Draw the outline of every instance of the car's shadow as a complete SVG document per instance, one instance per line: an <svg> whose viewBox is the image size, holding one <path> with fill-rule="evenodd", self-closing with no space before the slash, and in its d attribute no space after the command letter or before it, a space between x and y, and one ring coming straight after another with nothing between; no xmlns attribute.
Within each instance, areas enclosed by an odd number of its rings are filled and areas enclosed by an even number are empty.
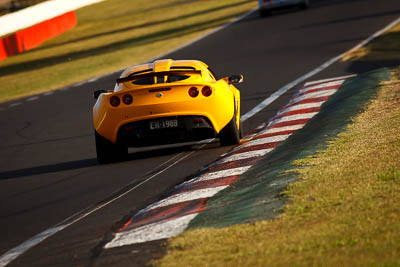
<svg viewBox="0 0 400 267"><path fill-rule="evenodd" d="M342 5L344 6L352 3L353 2L360 2L364 0L311 0L309 8L303 9L297 6L288 6L278 7L270 10L269 14L262 17L258 11L235 23L245 23L250 21L259 20L263 20L276 17L288 15L295 13L306 11L308 9L317 9L337 5Z"/></svg>
<svg viewBox="0 0 400 267"><path fill-rule="evenodd" d="M98 166L99 167L104 165L99 165L96 158L87 158L89 159L84 159L53 164L14 170L8 171L0 172L0 180L12 179L45 174L66 171L74 170ZM128 156L123 162L115 163L111 163L114 164L118 164L126 162L146 159L158 157L171 155L179 153L198 150L199 146L194 143L188 143L190 144L185 144L163 147L158 148L152 147L148 148L144 148L138 151L132 151ZM207 147L203 147L199 149L207 149ZM219 141L214 141L213 143L218 142ZM211 147L213 146L211 142ZM104 166L111 165L108 164Z"/></svg>

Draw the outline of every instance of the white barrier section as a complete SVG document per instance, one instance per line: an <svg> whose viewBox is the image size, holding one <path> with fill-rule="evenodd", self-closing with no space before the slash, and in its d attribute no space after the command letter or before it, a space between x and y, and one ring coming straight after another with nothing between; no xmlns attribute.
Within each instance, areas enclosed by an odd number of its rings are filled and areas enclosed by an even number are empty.
<svg viewBox="0 0 400 267"><path fill-rule="evenodd" d="M0 17L0 37L29 27L58 16L85 6L104 1L105 0L51 0L23 9L19 11L4 15Z"/></svg>

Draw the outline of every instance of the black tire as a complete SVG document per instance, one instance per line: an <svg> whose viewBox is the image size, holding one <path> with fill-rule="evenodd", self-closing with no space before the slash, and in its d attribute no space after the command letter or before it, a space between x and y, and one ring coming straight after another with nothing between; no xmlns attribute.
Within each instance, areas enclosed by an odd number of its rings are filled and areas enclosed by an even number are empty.
<svg viewBox="0 0 400 267"><path fill-rule="evenodd" d="M259 9L259 13L261 17L267 17L271 15L271 11L267 9Z"/></svg>
<svg viewBox="0 0 400 267"><path fill-rule="evenodd" d="M128 148L125 146L117 144L114 144L100 135L95 131L95 139L96 147L97 159L99 163L100 164L104 164L116 162L120 161L125 160L128 154Z"/></svg>
<svg viewBox="0 0 400 267"><path fill-rule="evenodd" d="M223 146L236 145L240 143L241 135L241 130L238 126L237 123L237 114L235 109L234 115L230 122L221 130L219 134L220 144Z"/></svg>
<svg viewBox="0 0 400 267"><path fill-rule="evenodd" d="M308 8L309 8L310 3L309 0L305 0L304 2L299 5L300 8L304 10Z"/></svg>
<svg viewBox="0 0 400 267"><path fill-rule="evenodd" d="M241 120L240 122L239 129L239 136L241 140L244 136L242 124Z"/></svg>

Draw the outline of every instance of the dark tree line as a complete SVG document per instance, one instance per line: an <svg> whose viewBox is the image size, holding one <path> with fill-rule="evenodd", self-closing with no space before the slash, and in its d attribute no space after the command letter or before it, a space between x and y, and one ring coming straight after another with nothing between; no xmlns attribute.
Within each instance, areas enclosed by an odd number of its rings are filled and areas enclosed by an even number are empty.
<svg viewBox="0 0 400 267"><path fill-rule="evenodd" d="M2 15L20 10L27 7L46 1L47 0L2 0L4 1L0 1L0 15Z"/></svg>

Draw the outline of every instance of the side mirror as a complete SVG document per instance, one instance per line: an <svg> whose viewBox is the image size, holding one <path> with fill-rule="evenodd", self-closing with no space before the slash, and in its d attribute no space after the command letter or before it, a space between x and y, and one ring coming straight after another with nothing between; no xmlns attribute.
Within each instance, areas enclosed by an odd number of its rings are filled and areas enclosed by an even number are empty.
<svg viewBox="0 0 400 267"><path fill-rule="evenodd" d="M228 78L228 83L231 84L238 84L243 82L243 75L241 74L237 75L233 75Z"/></svg>
<svg viewBox="0 0 400 267"><path fill-rule="evenodd" d="M97 90L93 92L94 99L96 99L97 100L100 95L104 93L106 93L106 91L104 90Z"/></svg>

